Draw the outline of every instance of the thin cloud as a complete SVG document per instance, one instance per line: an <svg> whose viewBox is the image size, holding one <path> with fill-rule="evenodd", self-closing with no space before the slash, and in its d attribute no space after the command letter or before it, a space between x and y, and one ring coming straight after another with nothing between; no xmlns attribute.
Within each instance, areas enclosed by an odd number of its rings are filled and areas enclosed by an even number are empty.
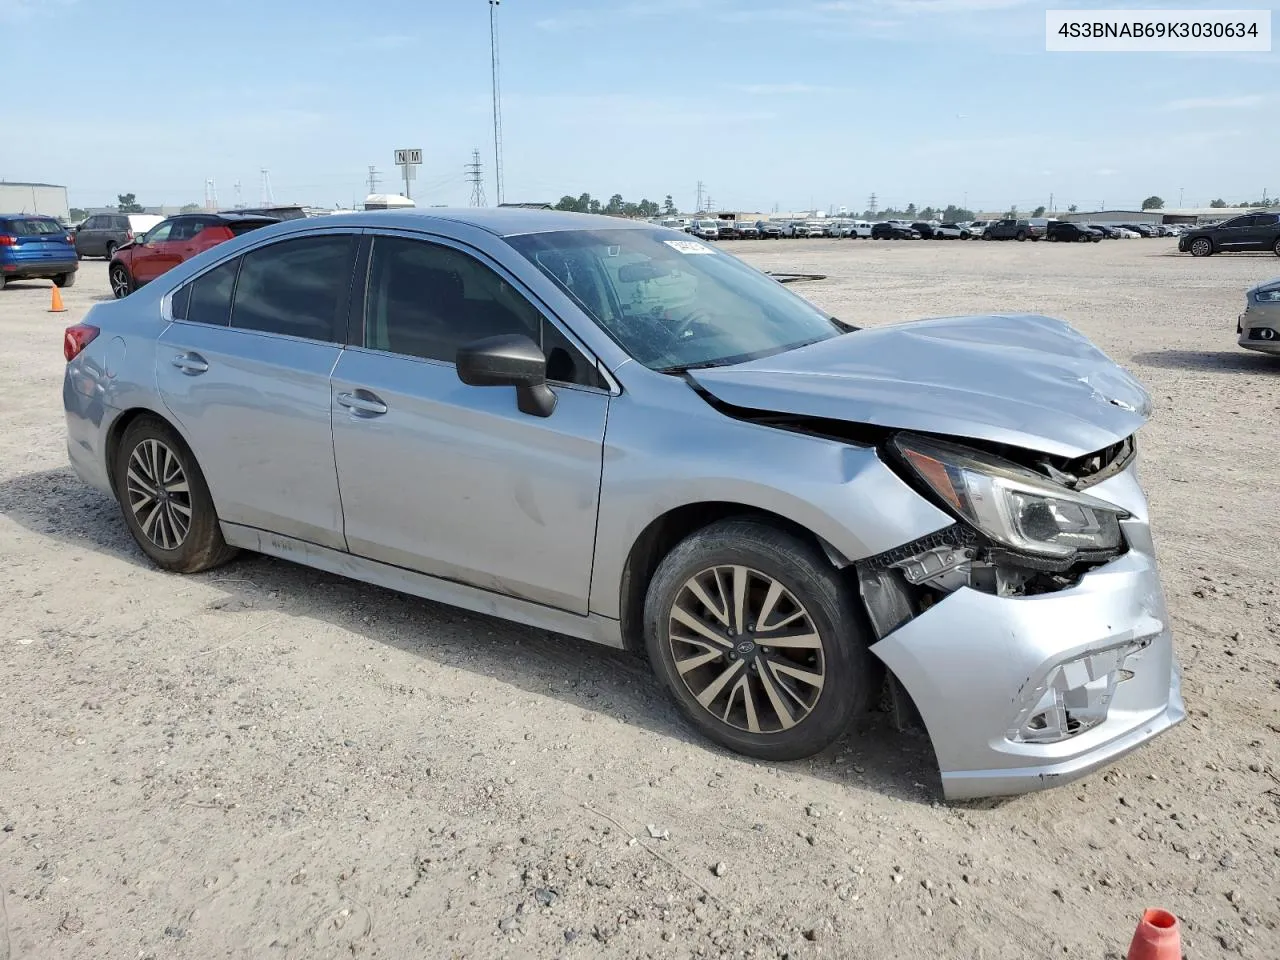
<svg viewBox="0 0 1280 960"><path fill-rule="evenodd" d="M728 88L745 94L765 96L776 95L793 95L820 94L841 92L842 88L809 84L801 82L788 82L790 83L736 84L729 84Z"/></svg>
<svg viewBox="0 0 1280 960"><path fill-rule="evenodd" d="M362 48L374 50L390 50L403 49L414 45L419 41L416 36L404 34L388 34L369 38L361 43Z"/></svg>
<svg viewBox="0 0 1280 960"><path fill-rule="evenodd" d="M1170 112L1194 110L1247 109L1259 106L1266 102L1267 98L1258 94L1236 96L1191 98L1172 101L1164 105L1164 110Z"/></svg>

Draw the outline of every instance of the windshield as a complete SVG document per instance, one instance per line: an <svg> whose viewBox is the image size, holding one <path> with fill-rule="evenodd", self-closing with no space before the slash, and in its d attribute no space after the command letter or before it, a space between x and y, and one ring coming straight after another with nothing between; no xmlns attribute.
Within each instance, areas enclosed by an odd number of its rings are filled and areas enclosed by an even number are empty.
<svg viewBox="0 0 1280 960"><path fill-rule="evenodd" d="M669 239L669 233L629 229L540 233L506 238L508 243L566 291L631 356L649 368L669 373L692 367L724 365L766 356L839 335L845 329L809 302L785 289L779 282L700 241Z"/></svg>

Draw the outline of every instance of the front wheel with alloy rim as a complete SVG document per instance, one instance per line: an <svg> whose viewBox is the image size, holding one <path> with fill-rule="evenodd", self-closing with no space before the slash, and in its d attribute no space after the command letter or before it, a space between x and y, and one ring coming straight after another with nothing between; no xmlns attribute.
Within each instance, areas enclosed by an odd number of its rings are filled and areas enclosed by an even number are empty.
<svg viewBox="0 0 1280 960"><path fill-rule="evenodd" d="M739 753L770 761L804 758L821 751L847 730L853 718L865 709L881 673L870 654L861 611L827 558L815 545L768 524L747 518L719 522L687 537L662 561L649 585L645 605L646 644L651 663L686 717L709 738Z"/></svg>
<svg viewBox="0 0 1280 960"><path fill-rule="evenodd" d="M109 270L109 282L114 295L118 300L125 297L133 290L133 280L128 270L123 264L113 263Z"/></svg>
<svg viewBox="0 0 1280 960"><path fill-rule="evenodd" d="M144 415L127 426L117 448L113 471L114 487L128 527L142 550L160 567L174 572L193 573L216 567L230 560L237 552L224 541L215 508L203 474L186 444L172 427L158 418Z"/></svg>
<svg viewBox="0 0 1280 960"><path fill-rule="evenodd" d="M1205 257L1211 255L1213 249L1211 241L1202 237L1193 241L1190 246L1190 251L1194 257Z"/></svg>
<svg viewBox="0 0 1280 960"><path fill-rule="evenodd" d="M1272 247L1273 251L1277 257L1280 257L1280 237L1278 237Z"/></svg>

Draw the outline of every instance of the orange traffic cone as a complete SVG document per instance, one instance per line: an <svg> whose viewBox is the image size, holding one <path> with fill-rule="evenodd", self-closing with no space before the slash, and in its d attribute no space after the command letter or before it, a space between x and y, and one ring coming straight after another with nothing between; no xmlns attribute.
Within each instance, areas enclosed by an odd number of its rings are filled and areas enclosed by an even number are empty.
<svg viewBox="0 0 1280 960"><path fill-rule="evenodd" d="M1127 960L1182 960L1179 920L1171 913L1162 909L1152 908L1145 911L1132 939L1127 955Z"/></svg>
<svg viewBox="0 0 1280 960"><path fill-rule="evenodd" d="M51 306L49 312L65 312L66 308L63 303L58 286L55 283L52 287L52 297Z"/></svg>

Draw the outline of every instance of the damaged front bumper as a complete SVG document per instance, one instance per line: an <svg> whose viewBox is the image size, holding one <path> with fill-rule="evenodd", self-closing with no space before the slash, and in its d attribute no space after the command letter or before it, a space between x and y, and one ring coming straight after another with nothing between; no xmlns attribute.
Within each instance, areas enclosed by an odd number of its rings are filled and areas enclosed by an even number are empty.
<svg viewBox="0 0 1280 960"><path fill-rule="evenodd" d="M898 624L871 647L909 694L932 740L947 800L1021 794L1074 780L1123 756L1185 718L1179 672L1149 529L1144 516L1122 523L1128 548L1124 554L1083 574L1074 585L1056 591L1007 597L961 585L914 616L893 618ZM874 599L883 614L887 597Z"/></svg>

